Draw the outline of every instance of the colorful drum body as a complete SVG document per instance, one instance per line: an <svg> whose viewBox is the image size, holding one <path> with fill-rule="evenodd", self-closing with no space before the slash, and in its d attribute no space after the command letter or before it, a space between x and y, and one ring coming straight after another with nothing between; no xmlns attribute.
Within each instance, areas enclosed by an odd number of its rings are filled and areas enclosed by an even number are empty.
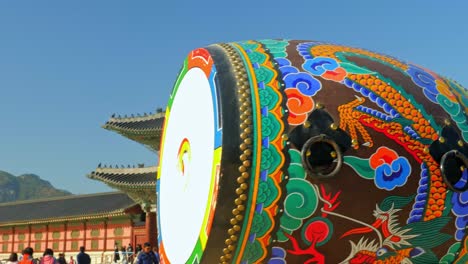
<svg viewBox="0 0 468 264"><path fill-rule="evenodd" d="M262 40L213 45L192 51L186 59L169 101L161 146L158 195L158 242L162 263L467 263L468 181L468 153L467 90L457 83L414 64L361 49L311 41Z"/></svg>

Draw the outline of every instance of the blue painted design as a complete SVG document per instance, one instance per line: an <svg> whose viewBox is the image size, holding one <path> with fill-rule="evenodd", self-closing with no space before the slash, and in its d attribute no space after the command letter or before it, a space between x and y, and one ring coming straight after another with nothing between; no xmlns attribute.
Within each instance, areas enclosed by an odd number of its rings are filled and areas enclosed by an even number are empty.
<svg viewBox="0 0 468 264"><path fill-rule="evenodd" d="M422 220L425 206L427 201L428 189L428 179L429 175L427 166L424 162L421 165L421 173L420 177L419 186L417 190L417 194L413 208L407 221L408 225L410 223L418 222Z"/></svg>
<svg viewBox="0 0 468 264"><path fill-rule="evenodd" d="M307 59L302 66L304 70L308 71L309 72L314 75L318 75L319 76L323 74L327 71L332 71L339 67L339 66L338 62L334 59L325 57L316 57L312 59Z"/></svg>
<svg viewBox="0 0 468 264"><path fill-rule="evenodd" d="M439 93L438 89L437 91L436 85L435 78L424 70L414 65L410 64L408 69L407 72L410 76L415 84L422 88L423 88L423 92L426 97L431 101L435 103L437 103L437 102L436 98Z"/></svg>
<svg viewBox="0 0 468 264"><path fill-rule="evenodd" d="M466 227L468 224L468 192L456 193L454 191L452 198L452 211L457 218L456 219L455 224L457 231L456 229L455 237L457 241L462 241L466 233Z"/></svg>
<svg viewBox="0 0 468 264"><path fill-rule="evenodd" d="M266 263L271 264L286 264L286 250L280 247L272 247L271 257L269 261Z"/></svg>
<svg viewBox="0 0 468 264"><path fill-rule="evenodd" d="M393 190L394 188L404 186L411 173L411 167L408 160L404 157L399 157L390 164L385 163L376 168L375 177L374 181L375 181L376 186L382 189L389 190Z"/></svg>
<svg viewBox="0 0 468 264"><path fill-rule="evenodd" d="M312 96L316 94L321 88L321 83L311 75L307 73L291 73L284 77L284 81L286 86L286 88L296 88L303 94L307 96Z"/></svg>

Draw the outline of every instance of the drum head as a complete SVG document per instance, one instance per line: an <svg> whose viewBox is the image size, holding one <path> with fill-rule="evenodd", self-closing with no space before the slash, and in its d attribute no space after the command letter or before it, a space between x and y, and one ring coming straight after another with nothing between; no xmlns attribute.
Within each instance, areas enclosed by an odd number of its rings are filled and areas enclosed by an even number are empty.
<svg viewBox="0 0 468 264"><path fill-rule="evenodd" d="M168 105L161 146L158 191L158 239L162 263L439 263L465 263L468 256L468 145L467 90L457 83L416 65L361 49L312 41L261 40L214 45L192 51L188 56L176 82Z"/></svg>

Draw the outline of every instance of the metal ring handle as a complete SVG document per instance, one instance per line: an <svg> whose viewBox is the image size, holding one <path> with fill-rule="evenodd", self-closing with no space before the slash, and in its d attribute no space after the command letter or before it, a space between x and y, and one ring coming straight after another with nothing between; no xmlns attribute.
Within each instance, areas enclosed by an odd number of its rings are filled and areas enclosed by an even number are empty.
<svg viewBox="0 0 468 264"><path fill-rule="evenodd" d="M343 163L343 157L338 144L326 135L322 134L321 135L315 136L308 139L303 146L301 152L301 157L302 163L308 174L314 177L321 178L329 178L335 176L341 168ZM330 173L326 174L321 173L314 170L313 169L312 165L308 162L307 157L307 152L312 145L321 142L326 143L333 148L337 156L336 157L337 162L335 168Z"/></svg>
<svg viewBox="0 0 468 264"><path fill-rule="evenodd" d="M464 186L461 188L454 186L448 178L447 171L448 169L445 163L447 159L452 158L458 159L462 162L464 167L468 169L468 160L466 156L460 152L456 150L452 150L450 151L449 151L443 155L440 162L440 166L442 177L447 186L452 190L456 192L463 192L467 190L468 190L468 181L466 181ZM462 179L462 177L459 178Z"/></svg>

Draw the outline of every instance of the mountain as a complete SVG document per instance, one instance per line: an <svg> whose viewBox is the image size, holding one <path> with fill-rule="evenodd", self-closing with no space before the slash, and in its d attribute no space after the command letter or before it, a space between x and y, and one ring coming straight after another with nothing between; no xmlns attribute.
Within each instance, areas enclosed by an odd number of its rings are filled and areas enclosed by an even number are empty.
<svg viewBox="0 0 468 264"><path fill-rule="evenodd" d="M24 174L19 176L15 176L7 172L0 171L0 203L13 201L35 199L53 197L71 195L68 191L57 189L49 182L40 178L40 177L34 174Z"/></svg>

